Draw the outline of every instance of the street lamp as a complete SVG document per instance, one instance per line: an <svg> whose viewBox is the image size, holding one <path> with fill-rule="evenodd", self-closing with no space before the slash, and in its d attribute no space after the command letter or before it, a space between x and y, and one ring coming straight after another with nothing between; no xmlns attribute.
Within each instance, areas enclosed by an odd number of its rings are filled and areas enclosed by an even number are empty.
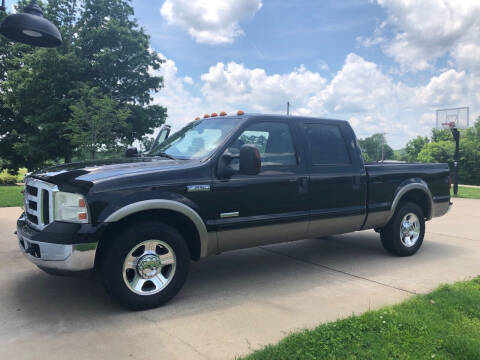
<svg viewBox="0 0 480 360"><path fill-rule="evenodd" d="M43 17L43 13L40 7L36 4L36 0L32 0L30 4L25 7L23 13L12 14L6 17L0 25L0 33L11 40L20 42L26 44L35 46L51 48L60 46L62 43L62 38L60 33L56 26ZM5 11L5 0L2 0L1 10Z"/></svg>

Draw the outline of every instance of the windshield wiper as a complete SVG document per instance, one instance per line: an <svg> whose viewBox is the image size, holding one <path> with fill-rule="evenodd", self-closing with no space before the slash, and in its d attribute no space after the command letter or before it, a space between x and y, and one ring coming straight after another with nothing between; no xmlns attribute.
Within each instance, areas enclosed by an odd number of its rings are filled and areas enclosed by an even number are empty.
<svg viewBox="0 0 480 360"><path fill-rule="evenodd" d="M166 153L167 152L160 152L153 155L151 156L158 156L166 158L173 160L177 160L177 158L175 158L175 157L171 155Z"/></svg>

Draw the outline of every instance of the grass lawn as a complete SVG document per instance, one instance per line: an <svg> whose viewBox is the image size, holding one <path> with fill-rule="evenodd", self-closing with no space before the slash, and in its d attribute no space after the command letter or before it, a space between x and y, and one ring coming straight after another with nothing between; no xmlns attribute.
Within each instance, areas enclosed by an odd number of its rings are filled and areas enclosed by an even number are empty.
<svg viewBox="0 0 480 360"><path fill-rule="evenodd" d="M461 198L465 198L480 199L480 188L474 188L459 186L458 189L458 193L457 197ZM452 187L452 191L451 192L453 197L453 185Z"/></svg>
<svg viewBox="0 0 480 360"><path fill-rule="evenodd" d="M0 186L0 207L4 207L21 206L23 205L23 194L20 192L23 190L23 186Z"/></svg>
<svg viewBox="0 0 480 360"><path fill-rule="evenodd" d="M269 346L244 358L249 360L272 359L424 359L480 359L480 277L473 280L442 286L430 294L416 296L400 304L319 326L315 329L306 331L288 336L278 344Z"/></svg>

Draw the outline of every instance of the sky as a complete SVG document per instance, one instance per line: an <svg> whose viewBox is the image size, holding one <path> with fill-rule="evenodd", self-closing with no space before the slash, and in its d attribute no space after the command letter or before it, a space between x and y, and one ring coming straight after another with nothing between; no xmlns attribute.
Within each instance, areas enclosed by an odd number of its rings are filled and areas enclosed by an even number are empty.
<svg viewBox="0 0 480 360"><path fill-rule="evenodd" d="M471 124L480 113L480 0L233 0L132 0L138 24L151 36L151 47L166 61L157 73L164 77L164 88L154 95L154 103L168 107L168 122L176 130L202 114L223 111L231 113L241 109L247 112L285 114L287 100L291 105L292 114L349 120L360 138L384 131L389 144L396 148L402 148L408 140L419 135L428 135L435 124L435 109L469 106Z"/></svg>

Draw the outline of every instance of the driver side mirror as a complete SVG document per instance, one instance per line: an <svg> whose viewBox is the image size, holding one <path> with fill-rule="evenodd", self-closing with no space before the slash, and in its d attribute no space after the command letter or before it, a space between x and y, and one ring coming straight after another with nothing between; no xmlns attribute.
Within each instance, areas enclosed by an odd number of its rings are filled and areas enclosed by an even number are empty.
<svg viewBox="0 0 480 360"><path fill-rule="evenodd" d="M255 145L246 144L241 147L240 152L240 173L247 175L256 175L260 172L261 166L261 160L260 153L258 149Z"/></svg>
<svg viewBox="0 0 480 360"><path fill-rule="evenodd" d="M240 149L240 155L236 156L228 153L224 154L220 157L217 169L217 173L218 177L223 178L229 178L237 172L241 174L250 175L256 175L260 172L261 168L261 160L260 153L257 147L250 144L245 144ZM239 171L236 171L231 165L232 159L239 159Z"/></svg>

